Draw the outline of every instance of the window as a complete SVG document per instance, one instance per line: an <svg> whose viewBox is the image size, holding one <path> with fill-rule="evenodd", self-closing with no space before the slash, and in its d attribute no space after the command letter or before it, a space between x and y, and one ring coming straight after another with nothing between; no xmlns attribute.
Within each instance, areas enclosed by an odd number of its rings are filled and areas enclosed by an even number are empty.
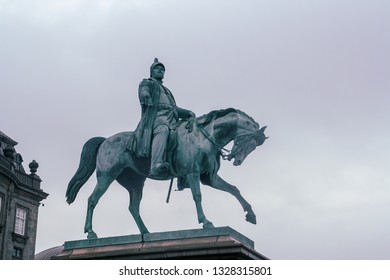
<svg viewBox="0 0 390 280"><path fill-rule="evenodd" d="M5 201L4 196L1 192L0 195L0 223L4 222L3 221L3 215L4 217L3 212L5 211L4 207L5 209Z"/></svg>
<svg viewBox="0 0 390 280"><path fill-rule="evenodd" d="M3 208L4 200L2 195L1 194L0 192L0 225L2 224L3 220ZM1 233L1 229L0 231Z"/></svg>
<svg viewBox="0 0 390 280"><path fill-rule="evenodd" d="M16 211L15 225L14 232L17 234L21 235L25 235L25 231L27 214L27 210L23 208L17 206Z"/></svg>
<svg viewBox="0 0 390 280"><path fill-rule="evenodd" d="M18 259L22 259L23 257L23 250L19 248L15 247L14 246L13 251L12 257Z"/></svg>

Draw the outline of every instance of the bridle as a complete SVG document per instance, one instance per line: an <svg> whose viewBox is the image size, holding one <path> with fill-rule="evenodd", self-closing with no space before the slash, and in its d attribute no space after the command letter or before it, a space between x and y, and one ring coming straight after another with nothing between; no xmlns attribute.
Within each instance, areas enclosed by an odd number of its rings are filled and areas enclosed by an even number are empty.
<svg viewBox="0 0 390 280"><path fill-rule="evenodd" d="M231 150L229 150L223 147L217 143L207 131L203 128L199 130L202 132L202 133L213 145L217 147L220 153L223 160L230 160L232 157Z"/></svg>
<svg viewBox="0 0 390 280"><path fill-rule="evenodd" d="M229 160L229 161L233 158L236 153L235 152L244 146L249 142L249 138L254 139L256 140L257 146L262 144L267 137L266 137L261 141L259 138L258 131L256 131L252 133L248 133L243 135L237 136L234 142L237 142L237 138L247 138L242 142L244 143L240 144L238 148L234 149L234 153L233 154L233 150L229 150L223 147L217 143L207 131L204 128L200 129L200 130L205 137L215 146L217 147L220 153L223 160ZM265 128L259 131L263 132Z"/></svg>

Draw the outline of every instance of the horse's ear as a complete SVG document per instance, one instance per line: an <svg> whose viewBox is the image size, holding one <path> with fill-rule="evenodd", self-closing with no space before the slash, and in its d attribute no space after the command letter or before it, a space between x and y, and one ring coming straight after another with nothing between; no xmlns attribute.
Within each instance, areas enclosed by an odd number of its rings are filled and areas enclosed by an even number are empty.
<svg viewBox="0 0 390 280"><path fill-rule="evenodd" d="M264 126L259 130L262 132L264 132L267 127L268 126Z"/></svg>

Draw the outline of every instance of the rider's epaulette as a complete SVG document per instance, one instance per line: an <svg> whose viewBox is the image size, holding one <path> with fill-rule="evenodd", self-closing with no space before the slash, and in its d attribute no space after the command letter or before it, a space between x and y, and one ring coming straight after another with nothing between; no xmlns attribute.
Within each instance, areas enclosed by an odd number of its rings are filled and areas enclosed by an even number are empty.
<svg viewBox="0 0 390 280"><path fill-rule="evenodd" d="M152 80L149 78L148 79L144 79L140 82L140 86L149 86Z"/></svg>

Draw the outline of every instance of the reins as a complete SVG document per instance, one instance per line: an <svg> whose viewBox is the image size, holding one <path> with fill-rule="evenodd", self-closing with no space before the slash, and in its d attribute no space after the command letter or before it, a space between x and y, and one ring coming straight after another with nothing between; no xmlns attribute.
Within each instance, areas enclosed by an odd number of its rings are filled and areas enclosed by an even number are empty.
<svg viewBox="0 0 390 280"><path fill-rule="evenodd" d="M228 160L230 155L231 155L231 150L225 149L225 148L221 146L217 143L215 141L212 137L203 127L202 129L200 129L200 130L205 137L213 144L218 148L221 154L222 159L224 160ZM227 152L227 154L224 154L224 152Z"/></svg>

